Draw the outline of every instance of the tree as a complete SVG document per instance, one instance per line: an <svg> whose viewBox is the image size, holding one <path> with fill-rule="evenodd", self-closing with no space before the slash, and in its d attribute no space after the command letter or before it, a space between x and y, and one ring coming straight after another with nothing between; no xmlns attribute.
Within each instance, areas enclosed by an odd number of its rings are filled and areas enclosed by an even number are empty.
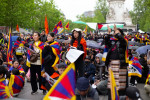
<svg viewBox="0 0 150 100"><path fill-rule="evenodd" d="M77 19L81 21L88 22L103 23L107 22L106 21L106 17L108 10L108 8L106 0L98 0L96 4L97 4L94 11L94 17L86 16L83 15L85 14L79 15L78 14ZM84 25L79 26L82 28L86 26ZM94 30L92 29L88 27L88 30Z"/></svg>
<svg viewBox="0 0 150 100"><path fill-rule="evenodd" d="M90 17L86 16L88 17L84 16L84 14L80 15L77 16L78 20L80 20L86 22L94 22L99 23L97 22L101 23L105 23L106 21L106 16L108 12L108 8L106 0L98 0L96 4L96 6L94 12L94 17Z"/></svg>
<svg viewBox="0 0 150 100"><path fill-rule="evenodd" d="M106 16L109 10L107 5L107 1L105 0L98 0L96 4L95 10L100 11L102 14L105 20L106 20Z"/></svg>
<svg viewBox="0 0 150 100"><path fill-rule="evenodd" d="M135 0L134 3L134 7L133 11L130 12L130 16L131 14L133 24L139 24L140 29L144 31L150 31L150 0Z"/></svg>
<svg viewBox="0 0 150 100"><path fill-rule="evenodd" d="M60 20L65 20L62 17L62 13L59 11L55 5L53 0L49 0L49 2L45 0L46 1L40 0L1 0L0 4L1 8L0 10L1 14L0 19L0 26L12 26L10 27L15 28L18 23L19 27L26 28L31 28L38 31L42 29L44 29L44 24L45 16L46 14L49 22L50 31L51 30L52 30L57 22Z"/></svg>

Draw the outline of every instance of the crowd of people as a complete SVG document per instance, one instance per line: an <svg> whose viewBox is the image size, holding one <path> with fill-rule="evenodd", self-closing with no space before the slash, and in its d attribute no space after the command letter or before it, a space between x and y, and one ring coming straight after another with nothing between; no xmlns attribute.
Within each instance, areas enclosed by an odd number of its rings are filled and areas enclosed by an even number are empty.
<svg viewBox="0 0 150 100"><path fill-rule="evenodd" d="M140 54L133 49L127 48L135 45L129 44L128 41L133 41L138 43L143 46L150 44L149 36L145 33L141 35L138 31L136 34L126 34L120 29L114 27L114 32L111 32L111 30L108 26L108 34L90 34L84 35L81 29L76 28L72 30L72 34L62 34L60 35L53 32L46 34L44 30L40 33L35 31L32 35L30 34L23 34L19 36L13 46L13 59L12 64L8 63L6 58L7 58L8 41L1 32L0 35L0 89L6 89L8 91L0 93L0 99L10 98L19 94L23 87L26 83L25 80L31 83L32 95L36 94L39 88L42 91L44 96L48 92L53 85L54 84L49 84L46 79L48 74L55 82L71 62L66 57L67 52L73 47L76 49L84 52L75 62L76 87L75 92L77 100L99 100L99 95L108 95L108 99L111 100L110 80L109 71L109 67L113 71L116 82L118 92L120 100L129 100L128 97L132 100L137 100L142 99L139 91L136 87L137 83L146 83L145 88L146 92L150 97L150 78L146 80L149 73L149 69L150 61L147 57L148 52ZM137 59L142 67L142 76L140 77L132 74L131 79L128 75L128 70L129 62L133 59ZM93 41L97 41L100 39L104 40L99 43L100 46L105 45L104 48L97 48L89 47L86 43L87 40ZM105 50L107 50L107 54L106 59L104 56Z"/></svg>

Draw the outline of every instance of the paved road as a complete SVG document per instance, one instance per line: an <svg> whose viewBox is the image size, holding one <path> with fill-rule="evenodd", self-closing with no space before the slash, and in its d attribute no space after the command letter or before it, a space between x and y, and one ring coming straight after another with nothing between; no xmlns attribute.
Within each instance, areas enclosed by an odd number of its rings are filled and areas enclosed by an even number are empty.
<svg viewBox="0 0 150 100"><path fill-rule="evenodd" d="M43 95L41 90L38 90L38 93L34 95L31 95L31 87L30 83L28 83L26 82L24 87L18 97L13 99L14 100L42 100L44 96L45 95ZM144 84L138 84L137 88L140 90L141 95L143 99L144 100L150 100L150 98L145 92L143 86L144 88ZM101 94L100 99L101 100L108 100L108 96L102 96Z"/></svg>

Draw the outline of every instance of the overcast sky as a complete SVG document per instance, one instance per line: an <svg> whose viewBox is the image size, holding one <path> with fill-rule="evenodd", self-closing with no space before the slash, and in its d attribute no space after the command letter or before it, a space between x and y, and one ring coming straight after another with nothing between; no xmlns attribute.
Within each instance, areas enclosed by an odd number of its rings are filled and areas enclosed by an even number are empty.
<svg viewBox="0 0 150 100"><path fill-rule="evenodd" d="M67 19L72 19L70 20L75 21L77 20L76 16L79 15L83 14L85 11L93 11L95 6L96 6L96 4L97 0L54 0L55 3L60 10L61 8L61 13L62 11L65 15ZM134 0L126 0L125 3L125 7L130 10L134 9L133 8Z"/></svg>

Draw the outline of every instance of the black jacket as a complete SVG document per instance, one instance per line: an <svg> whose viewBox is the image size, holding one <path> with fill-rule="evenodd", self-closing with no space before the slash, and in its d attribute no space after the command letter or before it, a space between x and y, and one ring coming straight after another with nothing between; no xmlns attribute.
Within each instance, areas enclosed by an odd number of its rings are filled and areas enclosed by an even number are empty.
<svg viewBox="0 0 150 100"><path fill-rule="evenodd" d="M44 60L43 64L45 72L46 72L51 76L55 71L53 67L50 67L53 65L56 58L56 57L53 52L52 49L52 47L50 46L45 46L42 52L42 55Z"/></svg>
<svg viewBox="0 0 150 100"><path fill-rule="evenodd" d="M109 51L108 51L105 63L106 66L110 65L109 64L110 60L120 60L120 66L127 66L128 64L126 62L125 58L125 54L127 43L123 36L122 35L118 33L118 34L115 35L115 38L119 39L114 41L110 40L111 36L112 35L107 34L105 37L105 45L108 47ZM112 50L113 49L115 50Z"/></svg>

